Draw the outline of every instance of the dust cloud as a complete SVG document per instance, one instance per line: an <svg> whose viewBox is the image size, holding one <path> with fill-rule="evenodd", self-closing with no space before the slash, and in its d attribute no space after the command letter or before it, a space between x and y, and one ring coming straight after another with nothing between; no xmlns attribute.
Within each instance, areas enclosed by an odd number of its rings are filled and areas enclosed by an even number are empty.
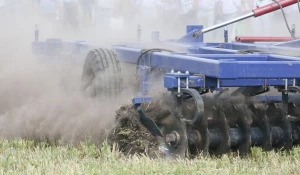
<svg viewBox="0 0 300 175"><path fill-rule="evenodd" d="M136 24L123 30L117 27L110 31L99 31L95 28L87 26L81 27L75 31L69 26L63 25L61 21L45 16L40 15L39 11L35 4L30 1L20 1L20 4L14 10L0 11L0 80L1 84L0 89L0 137L7 139L23 138L38 141L47 141L51 143L70 144L76 144L88 140L94 143L100 143L115 125L116 116L116 112L122 105L130 104L132 97L137 94L125 92L119 99L102 100L97 98L90 98L83 95L81 91L81 78L83 62L77 63L67 61L43 63L37 61L37 57L32 52L31 43L34 39L34 30L37 23L40 35L39 40L44 41L48 38L58 38L64 41L79 41L100 42L103 46L108 48L113 44L126 41L127 42L136 41ZM144 30L142 36L144 41L151 40L151 32ZM125 79L125 83L131 81L134 76L127 73ZM130 69L123 65L122 67L124 71ZM167 34L174 35L175 31L171 31ZM142 25L142 29L147 28Z"/></svg>
<svg viewBox="0 0 300 175"><path fill-rule="evenodd" d="M40 34L41 40L45 40L47 37L60 38L73 41L84 39L94 38L93 33L81 31L75 32L67 28L59 29L45 18L38 15L36 8L23 0L21 13L15 15L1 14L0 19L0 80L1 84L0 89L0 137L7 139L23 138L40 141L46 141L55 142L59 140L61 144L76 144L82 141L88 140L95 143L101 141L113 126L115 122L115 110L119 108L121 104L128 103L130 95L121 100L102 101L95 98L88 98L81 93L81 76L83 63L75 63L66 61L57 63L40 63L31 52L31 43L34 39L34 25L38 23L40 30ZM109 48L109 43L105 43Z"/></svg>

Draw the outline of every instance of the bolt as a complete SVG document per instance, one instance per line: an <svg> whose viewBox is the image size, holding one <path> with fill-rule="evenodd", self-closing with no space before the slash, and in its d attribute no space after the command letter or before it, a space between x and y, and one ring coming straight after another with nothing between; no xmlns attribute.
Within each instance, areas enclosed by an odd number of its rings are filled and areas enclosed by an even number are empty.
<svg viewBox="0 0 300 175"><path fill-rule="evenodd" d="M176 141L176 139L174 135L175 134L167 134L166 137L166 142L169 144L172 142Z"/></svg>
<svg viewBox="0 0 300 175"><path fill-rule="evenodd" d="M177 147L179 144L180 140L180 136L176 131L172 131L171 133L166 135L165 138L165 140L168 145L173 147Z"/></svg>

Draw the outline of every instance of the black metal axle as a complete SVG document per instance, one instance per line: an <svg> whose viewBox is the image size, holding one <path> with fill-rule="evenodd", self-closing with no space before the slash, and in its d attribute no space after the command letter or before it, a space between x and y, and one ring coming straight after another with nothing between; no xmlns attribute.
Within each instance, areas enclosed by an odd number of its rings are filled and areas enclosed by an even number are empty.
<svg viewBox="0 0 300 175"><path fill-rule="evenodd" d="M253 127L251 128L251 132L250 136L251 140L250 146L263 146L266 140L270 139L271 141L271 146L277 147L276 146L276 145L280 145L285 142L285 135L284 131L281 127L277 126L273 127L271 127L270 136L272 138L267 138L267 137L262 129L258 127ZM208 130L209 134L208 133L209 141L209 149L211 150L215 150L219 148L220 147L226 147L226 145L222 145L224 142L224 133L219 129L210 129ZM229 146L230 148L237 147L238 147L243 144L245 140L244 135L242 129L236 128L230 128L229 131ZM191 146L195 145L200 143L202 139L201 135L197 134L197 130L193 130L189 132L188 137L190 145ZM294 144L300 143L299 133L300 129L300 128L294 128L293 131L294 131L292 135L293 141Z"/></svg>
<svg viewBox="0 0 300 175"><path fill-rule="evenodd" d="M251 129L251 144L252 146L255 145L259 146L262 145L265 138L263 132L260 128L256 127L252 128ZM237 128L230 128L230 136L231 146L234 147L241 145L243 141L243 134L241 130ZM222 140L222 136L223 136L220 130L218 129L210 129L209 131L210 143L210 147L216 147L220 146ZM284 134L283 130L279 127L272 127L271 130L272 144L276 144L279 142L281 142Z"/></svg>

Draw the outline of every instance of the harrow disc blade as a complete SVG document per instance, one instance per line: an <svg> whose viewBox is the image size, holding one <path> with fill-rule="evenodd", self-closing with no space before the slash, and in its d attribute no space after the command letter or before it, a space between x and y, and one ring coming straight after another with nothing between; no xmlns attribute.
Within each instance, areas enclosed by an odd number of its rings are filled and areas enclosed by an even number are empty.
<svg viewBox="0 0 300 175"><path fill-rule="evenodd" d="M210 152L217 156L229 153L232 150L238 151L243 158L250 152L251 143L251 131L252 117L252 113L247 104L246 99L238 94L234 94L229 91L224 91L220 93L213 96L208 96L204 98L205 108L205 114L208 118L208 122L209 136L210 140L209 147Z"/></svg>
<svg viewBox="0 0 300 175"><path fill-rule="evenodd" d="M184 158L188 147L188 141L186 127L184 123L181 120L176 114L172 114L174 115L165 119L162 123L158 123L159 127L162 132L164 136L162 137L157 137L159 144L159 150L169 159Z"/></svg>
<svg viewBox="0 0 300 175"><path fill-rule="evenodd" d="M185 153L188 146L188 142L186 128L184 122L182 122L179 115L175 112L161 110L157 110L156 114L151 108L146 107L146 109L142 109L143 105L136 107L137 114L138 113L141 124L150 132L152 136L156 137L159 145L159 151L165 155L168 159L183 158L185 157Z"/></svg>
<svg viewBox="0 0 300 175"><path fill-rule="evenodd" d="M184 158L186 151L188 147L188 141L186 128L185 123L181 120L180 116L168 99L167 97L163 99L154 99L150 102L144 103L136 108L139 118L139 120L143 127L145 127L152 136L155 137L158 145L158 149L163 155L169 159Z"/></svg>

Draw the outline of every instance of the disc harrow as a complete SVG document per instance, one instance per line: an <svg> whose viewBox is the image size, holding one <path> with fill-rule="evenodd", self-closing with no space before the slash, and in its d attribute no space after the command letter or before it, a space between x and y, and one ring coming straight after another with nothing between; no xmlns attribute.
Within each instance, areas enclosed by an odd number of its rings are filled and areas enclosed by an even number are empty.
<svg viewBox="0 0 300 175"><path fill-rule="evenodd" d="M224 92L222 95L218 94L213 96L208 97L204 95L202 99L199 94L198 98L193 95L192 100L183 98L179 103L180 108L172 107L177 110L174 113L180 114L173 118L179 117L181 121L175 124L170 124L172 128L169 133L162 134L158 134L161 129L160 122L154 122L152 119L154 125L143 123L144 117L151 121L151 117L147 117L145 112L140 113L140 120L144 126L155 136L164 139L164 145L169 145L165 150L179 148L189 152L191 157L200 154L206 155L211 154L219 156L234 151L238 152L241 157L246 157L250 152L251 146L257 146L268 152L273 149L278 151L283 150L290 151L294 145L299 144L300 124L299 110L297 101L287 101L283 94L282 98L282 102L270 101L267 100L268 96L251 97L247 97L242 94L234 95L235 93ZM177 132L178 126L185 127L188 143L188 147L180 147L181 141L186 142L182 137L183 135ZM198 93L197 91L182 89L182 94L189 93ZM169 156L175 152L170 150L164 153ZM176 154L176 156L186 156L186 154ZM292 95L292 99L298 97Z"/></svg>
<svg viewBox="0 0 300 175"><path fill-rule="evenodd" d="M257 17L300 2L297 0L280 0L271 4L255 9L250 13L208 28L198 25L187 26L187 34L178 39L165 42L160 41L158 31L153 32L153 43L142 44L140 38L142 30L139 25L138 44L131 44L113 45L111 50L99 48L98 44L79 41L74 43L70 42L63 42L59 39L49 39L45 42L40 41L36 30L35 40L32 44L34 54L38 57L39 61L44 61L50 58L54 60L61 60L66 56L75 60L87 55L82 76L82 90L90 96L104 96L105 99L135 91L136 95L132 100L132 104L117 110L117 124L109 136L111 142L118 142L121 149L124 153L145 153L155 155L149 149L155 149L170 159L181 157L213 154L219 156L233 151L238 152L240 156L245 157L251 152L251 147L258 146L267 151L274 149L288 151L300 143L300 41L295 35L288 37L236 36L236 42L228 42L228 34L227 25L252 17ZM224 43L207 43L203 41L206 33L222 27L226 27L224 31ZM165 92L157 97L156 91ZM74 53L67 56L66 53Z"/></svg>

